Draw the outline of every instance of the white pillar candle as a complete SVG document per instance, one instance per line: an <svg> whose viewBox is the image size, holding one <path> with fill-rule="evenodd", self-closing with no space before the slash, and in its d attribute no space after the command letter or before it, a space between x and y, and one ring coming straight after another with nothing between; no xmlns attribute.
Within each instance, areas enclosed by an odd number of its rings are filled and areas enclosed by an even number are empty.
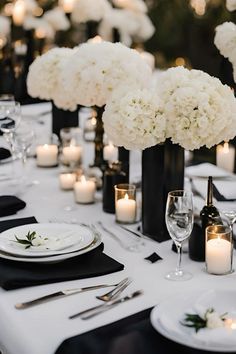
<svg viewBox="0 0 236 354"><path fill-rule="evenodd" d="M216 274L225 274L231 271L231 258L232 246L231 242L228 241L220 237L216 237L218 238L211 239L206 242L206 258L207 270L209 273Z"/></svg>
<svg viewBox="0 0 236 354"><path fill-rule="evenodd" d="M64 147L62 151L64 159L65 164L66 163L68 162L75 163L80 161L82 153L82 147L77 145L71 145Z"/></svg>
<svg viewBox="0 0 236 354"><path fill-rule="evenodd" d="M86 180L85 176L81 176L81 180L75 183L74 185L75 201L79 203L86 204L95 202L94 201L95 191L96 189L95 182L91 180Z"/></svg>
<svg viewBox="0 0 236 354"><path fill-rule="evenodd" d="M114 161L118 160L118 148L113 145L112 142L109 142L109 144L103 147L105 148L103 150L104 160L113 162Z"/></svg>
<svg viewBox="0 0 236 354"><path fill-rule="evenodd" d="M116 202L116 220L122 222L126 223L130 223L135 222L136 214L136 201L133 199L129 199L128 194L126 193L124 198L118 199Z"/></svg>
<svg viewBox="0 0 236 354"><path fill-rule="evenodd" d="M59 176L59 181L61 189L65 190L69 190L73 189L74 185L76 181L76 174L74 173L61 173Z"/></svg>
<svg viewBox="0 0 236 354"><path fill-rule="evenodd" d="M234 172L235 154L235 148L227 143L224 143L224 145L218 145L217 147L217 151L216 156L217 166L222 168L230 172Z"/></svg>
<svg viewBox="0 0 236 354"><path fill-rule="evenodd" d="M25 3L23 0L17 0L14 5L12 12L12 16L14 24L18 26L21 26L23 23L25 16L26 12L26 8Z"/></svg>
<svg viewBox="0 0 236 354"><path fill-rule="evenodd" d="M36 151L37 161L37 165L41 167L49 167L56 166L58 162L58 147L55 145L50 145L44 144L46 145L41 145L37 146Z"/></svg>

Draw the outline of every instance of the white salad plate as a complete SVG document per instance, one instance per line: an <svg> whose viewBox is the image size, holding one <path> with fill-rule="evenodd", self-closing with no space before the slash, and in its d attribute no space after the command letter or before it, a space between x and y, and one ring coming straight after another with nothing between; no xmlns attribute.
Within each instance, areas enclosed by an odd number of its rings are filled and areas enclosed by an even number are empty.
<svg viewBox="0 0 236 354"><path fill-rule="evenodd" d="M0 251L14 256L31 257L43 257L48 256L61 255L82 250L92 244L94 240L94 233L92 233L90 229L83 226L58 223L35 223L33 224L23 225L9 229L1 233L0 238ZM40 245L34 245L27 248L27 245L19 243L16 238L26 241L27 237L25 236L29 233L36 232L37 237L41 236L43 243Z"/></svg>
<svg viewBox="0 0 236 354"><path fill-rule="evenodd" d="M153 327L161 334L168 339L186 346L203 350L219 352L236 352L236 329L226 328L207 328L201 329L196 333L195 329L187 327L180 323L184 321L185 313L197 314L201 314L205 313L207 309L212 308L217 311L219 315L227 313L226 317L236 320L236 290L211 290L204 292L189 292L185 294L179 294L169 298L162 302L153 309L151 313L151 322Z"/></svg>

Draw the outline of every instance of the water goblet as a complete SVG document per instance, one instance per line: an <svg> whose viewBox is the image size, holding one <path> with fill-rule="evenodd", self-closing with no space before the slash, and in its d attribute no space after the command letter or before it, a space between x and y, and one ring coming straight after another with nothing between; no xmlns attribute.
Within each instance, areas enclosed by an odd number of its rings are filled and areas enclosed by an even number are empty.
<svg viewBox="0 0 236 354"><path fill-rule="evenodd" d="M20 103L13 100L8 99L10 100L2 99L1 101L1 95L0 98L0 129L3 133L4 137L9 144L10 146L13 157L14 159L14 131L16 130L20 123L21 119L21 108Z"/></svg>
<svg viewBox="0 0 236 354"><path fill-rule="evenodd" d="M226 218L229 225L230 229L233 235L233 225L236 221L236 210L232 210L230 209L228 210L222 210L221 212Z"/></svg>
<svg viewBox="0 0 236 354"><path fill-rule="evenodd" d="M166 211L165 216L166 224L168 231L176 246L178 254L178 259L177 266L175 270L168 273L165 277L169 280L186 280L191 279L192 275L191 273L183 271L181 267L182 247L183 242L188 239L191 233L193 226L193 210L192 193L188 191L183 190L169 191L166 206Z"/></svg>

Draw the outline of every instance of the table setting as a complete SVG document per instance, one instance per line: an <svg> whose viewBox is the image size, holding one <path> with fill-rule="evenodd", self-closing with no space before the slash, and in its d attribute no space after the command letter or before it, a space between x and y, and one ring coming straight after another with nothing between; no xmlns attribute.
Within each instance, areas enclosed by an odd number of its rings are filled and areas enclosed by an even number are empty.
<svg viewBox="0 0 236 354"><path fill-rule="evenodd" d="M0 98L0 129L3 134L0 138L0 329L0 354L68 354L165 353L236 352L235 257L235 218L236 204L235 149L230 142L235 138L236 120L236 100L231 88L206 72L181 66L172 67L155 76L152 68L137 51L122 44L99 40L93 40L74 47L54 47L39 54L29 67L26 80L27 93L33 100L45 102L23 105L12 97ZM191 152L202 148L215 149L216 164L205 162L197 164L189 158Z"/></svg>

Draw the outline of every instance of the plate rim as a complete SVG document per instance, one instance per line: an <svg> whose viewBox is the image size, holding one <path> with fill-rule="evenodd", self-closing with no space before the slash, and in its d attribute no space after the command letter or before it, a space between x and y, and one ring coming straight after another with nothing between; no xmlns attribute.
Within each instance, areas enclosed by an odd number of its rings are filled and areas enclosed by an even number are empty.
<svg viewBox="0 0 236 354"><path fill-rule="evenodd" d="M161 310L161 306L162 306L172 299L173 299L173 296L169 296L167 299L162 301L153 308L150 314L150 321L152 326L155 330L166 338L181 345L196 349L214 352L224 353L225 352L229 353L236 352L235 346L220 347L216 345L207 344L205 343L197 342L194 338L187 335L179 335L176 333L169 332L164 328L159 319L158 314ZM192 291L188 292L184 298L185 300L193 298L193 297L202 295L210 289L198 291ZM225 291L236 292L234 289L211 289L215 291ZM177 296L183 298L182 294L178 292Z"/></svg>
<svg viewBox="0 0 236 354"><path fill-rule="evenodd" d="M24 253L24 250L17 252L9 251L11 250L2 247L4 246L0 244L0 251L16 257L34 258L39 257L46 257L60 255L75 252L81 250L86 247L87 247L93 243L94 239L94 234L92 234L91 230L89 230L92 237L89 243L88 243L80 249L72 249L76 246L74 244L68 247L64 250L55 251L51 250L47 252L48 251L40 251L33 253L29 253L31 254ZM30 224L21 225L5 230L0 233L1 237L4 233L8 233L11 230L19 229L27 227L27 226L36 228L35 227L35 225L42 227L48 227L53 228L53 226L55 226L61 228L61 226L65 226L68 228L72 227L73 228L77 228L75 227L87 229L86 228L80 225L63 223L32 223Z"/></svg>

